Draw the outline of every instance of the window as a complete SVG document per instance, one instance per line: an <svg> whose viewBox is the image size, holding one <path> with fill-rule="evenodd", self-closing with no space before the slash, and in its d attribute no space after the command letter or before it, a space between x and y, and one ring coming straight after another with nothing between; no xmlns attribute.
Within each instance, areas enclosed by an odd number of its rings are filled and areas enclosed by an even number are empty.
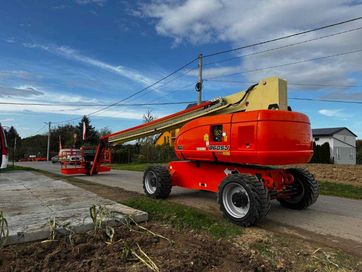
<svg viewBox="0 0 362 272"><path fill-rule="evenodd" d="M340 159L340 154L339 147L336 147L336 156L339 161Z"/></svg>
<svg viewBox="0 0 362 272"><path fill-rule="evenodd" d="M215 125L211 127L212 135L212 140L215 142L222 142L223 126L221 125Z"/></svg>

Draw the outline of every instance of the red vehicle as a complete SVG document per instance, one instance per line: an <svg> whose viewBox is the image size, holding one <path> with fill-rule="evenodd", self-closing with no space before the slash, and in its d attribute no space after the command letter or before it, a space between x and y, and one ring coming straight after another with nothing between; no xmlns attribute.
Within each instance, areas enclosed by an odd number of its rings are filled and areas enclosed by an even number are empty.
<svg viewBox="0 0 362 272"><path fill-rule="evenodd" d="M101 146L96 147L92 146L84 146L80 149L61 149L58 156L61 163L61 173L68 175L77 174L82 174L91 175L91 170L94 165L92 175L102 172L107 172L111 170L110 164L111 162L111 153L109 148L104 147L100 145Z"/></svg>
<svg viewBox="0 0 362 272"><path fill-rule="evenodd" d="M0 123L0 169L6 168L8 163L8 149L5 132L3 128Z"/></svg>
<svg viewBox="0 0 362 272"><path fill-rule="evenodd" d="M108 144L117 144L180 127L174 147L179 161L170 162L168 167L160 166L150 166L144 173L143 182L144 192L150 197L163 199L168 197L173 186L216 192L220 209L226 218L237 224L244 226L254 225L270 212L270 199L276 199L285 207L293 209L305 209L316 201L319 195L319 186L313 176L305 169L272 167L281 165L307 163L313 155L313 149L310 122L306 115L291 111L287 104L287 88L286 81L276 78L269 78L258 83L239 93L203 103L185 110L136 127L118 132L102 137L98 150L100 155ZM99 170L96 155L89 173L91 175Z"/></svg>

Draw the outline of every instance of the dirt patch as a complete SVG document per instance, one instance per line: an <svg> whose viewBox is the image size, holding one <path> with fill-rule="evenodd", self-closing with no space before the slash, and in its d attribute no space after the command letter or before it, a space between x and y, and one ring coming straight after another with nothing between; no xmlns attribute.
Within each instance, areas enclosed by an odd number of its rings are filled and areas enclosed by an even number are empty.
<svg viewBox="0 0 362 272"><path fill-rule="evenodd" d="M298 165L295 167L301 167L305 168L313 174L314 174L317 180L322 180L353 185L358 186L362 186L362 165L344 165L322 164L306 164L304 165Z"/></svg>
<svg viewBox="0 0 362 272"><path fill-rule="evenodd" d="M125 226L115 227L114 243L106 245L107 238L103 230L97 233L93 231L73 236L74 244L70 244L67 237L58 237L56 241L44 243L39 242L21 245L9 246L0 251L0 271L147 271L146 267L132 252L142 256L139 247L145 252L161 271L280 271L285 269L275 268L266 260L248 251L241 251L238 247L227 241L213 239L206 235L184 230L180 231L156 222L144 224L147 229L169 238L171 242L141 230L134 226L132 230Z"/></svg>

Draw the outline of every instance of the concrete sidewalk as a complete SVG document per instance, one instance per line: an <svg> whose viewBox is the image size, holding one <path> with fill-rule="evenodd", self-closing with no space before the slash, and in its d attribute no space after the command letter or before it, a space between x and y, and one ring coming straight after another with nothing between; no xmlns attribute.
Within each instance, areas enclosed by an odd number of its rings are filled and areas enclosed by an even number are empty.
<svg viewBox="0 0 362 272"><path fill-rule="evenodd" d="M33 172L25 171L16 171L12 172L0 173L0 209L4 214L8 222L9 230L8 244L38 240L47 239L49 235L48 219L55 217L57 223L62 224L69 222L75 232L87 230L93 227L92 221L89 215L89 208L93 205L104 206L110 211L114 211L120 214L117 218L124 218L125 214L131 216L135 221L139 222L147 220L148 214L144 212L136 210L101 197L95 194L65 182L44 176Z"/></svg>

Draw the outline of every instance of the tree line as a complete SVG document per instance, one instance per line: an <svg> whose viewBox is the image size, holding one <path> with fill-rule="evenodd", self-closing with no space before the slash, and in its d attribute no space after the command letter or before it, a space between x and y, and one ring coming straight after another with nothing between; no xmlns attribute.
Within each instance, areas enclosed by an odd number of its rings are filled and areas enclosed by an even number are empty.
<svg viewBox="0 0 362 272"><path fill-rule="evenodd" d="M84 145L89 146L97 146L100 137L111 133L111 130L104 128L97 130L91 125L91 121L88 117L84 116L80 122L76 125L66 124L51 128L50 145L50 157L57 155L59 153L60 141L62 148L79 148ZM112 162L119 163L146 162L168 162L176 158L173 148L168 145L158 146L154 145L157 135L146 137L135 142L118 146L112 147ZM14 126L5 131L7 138L9 152L9 160L12 161L14 157L16 161L23 159L27 159L31 155L44 158L46 157L47 149L48 133L39 134L32 136L21 138ZM151 112L147 112L144 116L144 122L149 122L157 118L152 116ZM83 130L83 121L86 125L86 140L84 143L82 138Z"/></svg>
<svg viewBox="0 0 362 272"><path fill-rule="evenodd" d="M76 126L67 124L51 129L50 148L50 156L58 155L59 149L59 142L60 140L63 148L79 148L83 145L88 145L92 146L97 145L100 137L112 133L108 128L97 130L92 126L89 118L85 115ZM168 145L158 146L154 145L158 135L146 137L131 144L126 144L118 146L112 148L112 162L121 163L144 162L167 162L176 159L173 147ZM31 155L35 155L38 157L46 157L48 134L39 134L21 139L14 126L9 129L5 131L7 137L9 152L9 159L13 160L14 156L16 160L27 158ZM321 145L314 145L314 154L311 163L332 163L330 157L330 147L328 143ZM362 164L362 140L356 140L356 160L357 164ZM157 118L148 111L143 117L145 123L149 122ZM84 143L82 138L83 126L83 121L86 125L86 140Z"/></svg>
<svg viewBox="0 0 362 272"><path fill-rule="evenodd" d="M84 116L77 125L66 124L51 128L50 139L50 156L58 155L60 143L63 148L80 148L83 144L88 145L97 145L99 137L106 134L111 133L109 129L105 128L98 131L92 126L89 117ZM9 129L5 131L7 138L9 153L9 158L12 160L14 156L16 160L27 158L31 155L34 155L38 157L46 157L47 149L48 133L39 134L23 138L20 137L16 129L13 126ZM83 121L86 125L86 142L84 143L82 138L83 128Z"/></svg>

